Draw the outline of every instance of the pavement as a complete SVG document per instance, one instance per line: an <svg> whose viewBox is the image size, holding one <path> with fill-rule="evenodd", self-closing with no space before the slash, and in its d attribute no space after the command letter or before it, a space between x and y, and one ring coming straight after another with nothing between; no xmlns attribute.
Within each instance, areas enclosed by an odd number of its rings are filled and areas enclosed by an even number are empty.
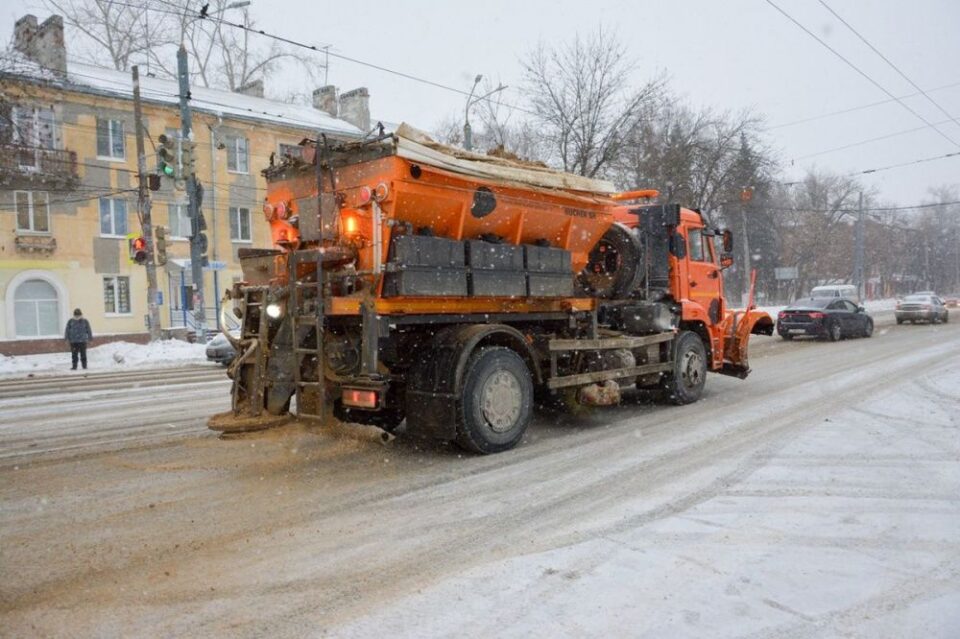
<svg viewBox="0 0 960 639"><path fill-rule="evenodd" d="M223 440L204 428L206 416L229 407L229 381L213 370L188 378L101 379L53 394L33 394L27 385L0 397L0 501L3 513L0 562L9 576L0 587L0 625L9 636L586 636L958 636L960 630L960 447L957 385L960 325L895 326L879 317L875 337L830 343L758 337L751 347L752 375L744 381L712 375L702 401L686 407L653 405L640 398L616 408L538 416L519 448L483 458L409 436L390 445L298 426Z"/></svg>

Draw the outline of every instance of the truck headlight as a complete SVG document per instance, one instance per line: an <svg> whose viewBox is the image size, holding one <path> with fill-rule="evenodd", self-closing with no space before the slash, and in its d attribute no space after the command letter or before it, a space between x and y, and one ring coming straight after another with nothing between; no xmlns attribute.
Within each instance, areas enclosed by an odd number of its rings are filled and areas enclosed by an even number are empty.
<svg viewBox="0 0 960 639"><path fill-rule="evenodd" d="M280 305L275 303L271 303L266 306L266 313L269 317L273 319L277 319L281 317L283 310Z"/></svg>

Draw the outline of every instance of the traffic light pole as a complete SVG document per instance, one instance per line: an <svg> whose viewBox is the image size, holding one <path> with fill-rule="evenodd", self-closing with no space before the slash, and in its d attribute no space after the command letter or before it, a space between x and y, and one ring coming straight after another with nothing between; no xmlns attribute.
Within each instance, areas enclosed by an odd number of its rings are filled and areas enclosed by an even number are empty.
<svg viewBox="0 0 960 639"><path fill-rule="evenodd" d="M149 196L144 140L144 130L138 66L134 65L132 71L134 110L134 121L138 167L138 212L143 236L146 242L147 259L145 264L147 281L148 313L148 328L151 342L161 339L160 315L158 301L158 291L151 210L151 200Z"/></svg>
<svg viewBox="0 0 960 639"><path fill-rule="evenodd" d="M197 338L202 342L206 342L206 323L203 286L203 265L206 237L202 232L204 226L200 209L200 189L193 166L185 167L186 190L189 200L189 214L192 232L190 239L191 270L194 287L194 315L197 325ZM184 145L192 141L192 117L189 104L190 94L189 76L187 52L182 44L177 53L179 86L179 104L181 119L181 137Z"/></svg>

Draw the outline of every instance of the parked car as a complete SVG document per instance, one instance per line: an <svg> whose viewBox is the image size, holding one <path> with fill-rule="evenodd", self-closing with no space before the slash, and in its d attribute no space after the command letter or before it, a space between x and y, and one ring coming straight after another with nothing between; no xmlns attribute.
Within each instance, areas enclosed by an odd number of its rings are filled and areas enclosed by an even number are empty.
<svg viewBox="0 0 960 639"><path fill-rule="evenodd" d="M824 298L812 298L799 300L779 313L777 320L777 332L785 341L800 336L809 336L836 341L846 337L871 337L874 326L872 319L863 307L848 299Z"/></svg>
<svg viewBox="0 0 960 639"><path fill-rule="evenodd" d="M207 343L206 354L208 361L216 362L228 367L235 357L236 353L231 343L223 332L220 332ZM236 333L232 335L236 338Z"/></svg>
<svg viewBox="0 0 960 639"><path fill-rule="evenodd" d="M810 298L843 298L850 299L856 302L860 301L857 286L843 284L841 285L823 285L812 288Z"/></svg>
<svg viewBox="0 0 960 639"><path fill-rule="evenodd" d="M932 323L948 322L949 313L943 301L935 294L924 292L916 294L909 295L896 303L895 314L897 325L907 321L914 323L921 321Z"/></svg>

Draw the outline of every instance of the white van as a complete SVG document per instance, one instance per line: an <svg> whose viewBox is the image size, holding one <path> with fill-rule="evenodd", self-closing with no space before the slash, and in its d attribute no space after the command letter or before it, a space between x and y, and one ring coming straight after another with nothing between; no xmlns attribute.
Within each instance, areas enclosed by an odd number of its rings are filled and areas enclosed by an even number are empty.
<svg viewBox="0 0 960 639"><path fill-rule="evenodd" d="M857 287L853 285L845 284L840 284L836 285L827 285L817 286L811 289L810 297L815 298L844 298L859 302L859 297Z"/></svg>

